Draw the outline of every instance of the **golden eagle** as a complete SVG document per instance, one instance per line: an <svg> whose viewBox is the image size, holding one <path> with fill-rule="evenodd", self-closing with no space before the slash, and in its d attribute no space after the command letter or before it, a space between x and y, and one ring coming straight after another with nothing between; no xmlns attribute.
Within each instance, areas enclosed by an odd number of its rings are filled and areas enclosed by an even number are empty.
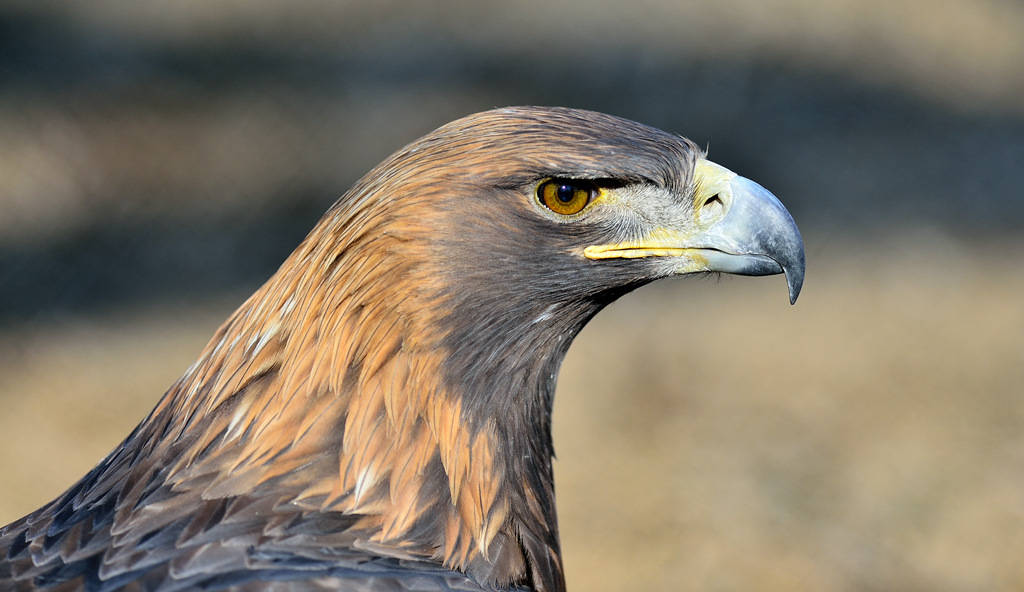
<svg viewBox="0 0 1024 592"><path fill-rule="evenodd" d="M130 435L92 471L48 505L0 530L0 590L110 591L245 590L564 590L552 475L551 409L559 367L574 336L602 307L638 287L663 277L706 272L763 275L785 273L793 302L803 282L804 256L800 234L784 207L762 187L711 162L688 140L630 121L593 112L559 108L502 108L457 120L410 144L373 169L333 206L280 269L221 326L200 356Z"/></svg>

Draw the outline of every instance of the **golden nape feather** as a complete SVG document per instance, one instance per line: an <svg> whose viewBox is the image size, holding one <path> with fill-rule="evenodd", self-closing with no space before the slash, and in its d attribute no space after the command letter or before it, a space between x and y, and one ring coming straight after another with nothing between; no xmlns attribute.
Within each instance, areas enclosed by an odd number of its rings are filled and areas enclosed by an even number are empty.
<svg viewBox="0 0 1024 592"><path fill-rule="evenodd" d="M557 108L506 108L455 120L401 150L370 172L333 206L277 273L226 321L200 356L121 445L58 499L0 530L0 590L481 590L499 589L564 590L551 465L550 415L557 371L574 336L601 308L632 289L666 276L717 271L753 275L786 274L792 301L800 291L804 270L802 241L790 215L768 191L709 161L687 140L629 121L592 112Z"/></svg>

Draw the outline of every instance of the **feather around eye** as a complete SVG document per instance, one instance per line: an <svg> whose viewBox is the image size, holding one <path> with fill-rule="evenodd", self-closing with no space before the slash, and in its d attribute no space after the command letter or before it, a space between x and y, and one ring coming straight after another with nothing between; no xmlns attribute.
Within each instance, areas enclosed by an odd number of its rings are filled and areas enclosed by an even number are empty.
<svg viewBox="0 0 1024 592"><path fill-rule="evenodd" d="M596 185L591 181L578 179L548 179L539 184L536 191L538 199L542 205L559 215L568 216L580 213L593 199L599 191Z"/></svg>

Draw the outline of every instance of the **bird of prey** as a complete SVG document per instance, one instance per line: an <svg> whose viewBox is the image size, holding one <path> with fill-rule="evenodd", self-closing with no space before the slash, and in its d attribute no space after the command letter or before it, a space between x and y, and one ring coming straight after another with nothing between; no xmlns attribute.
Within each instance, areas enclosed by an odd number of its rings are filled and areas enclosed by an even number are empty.
<svg viewBox="0 0 1024 592"><path fill-rule="evenodd" d="M277 272L220 327L202 353L129 436L81 480L46 506L0 529L0 590L76 591L359 591L516 589L555 592L565 589L555 512L550 425L556 376L569 344L588 320L615 298L659 278L705 272L763 275L785 273L793 303L804 279L802 238L788 212L766 189L716 164L687 139L626 120L593 112L560 108L521 107L491 110L449 123L398 151L359 180L327 213Z"/></svg>

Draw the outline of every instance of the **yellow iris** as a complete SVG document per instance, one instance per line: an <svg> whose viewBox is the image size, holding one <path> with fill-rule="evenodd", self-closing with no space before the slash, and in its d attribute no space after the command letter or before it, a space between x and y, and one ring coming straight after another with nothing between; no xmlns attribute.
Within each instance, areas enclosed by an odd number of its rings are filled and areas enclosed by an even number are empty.
<svg viewBox="0 0 1024 592"><path fill-rule="evenodd" d="M598 193L597 187L591 181L575 179L550 179L541 183L537 188L537 197L543 205L555 213L566 216L577 214L587 206Z"/></svg>

